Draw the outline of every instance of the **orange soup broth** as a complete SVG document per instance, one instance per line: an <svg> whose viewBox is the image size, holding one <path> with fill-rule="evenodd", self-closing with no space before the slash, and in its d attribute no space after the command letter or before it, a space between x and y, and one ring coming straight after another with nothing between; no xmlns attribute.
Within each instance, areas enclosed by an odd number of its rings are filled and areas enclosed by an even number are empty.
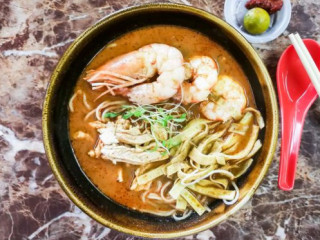
<svg viewBox="0 0 320 240"><path fill-rule="evenodd" d="M87 101L93 109L103 101L110 99L122 99L118 97L105 96L95 101L96 97L102 92L96 91L92 91L89 83L83 80L84 73L90 69L94 69L102 65L107 61L117 56L137 49L145 45L153 43L163 43L178 48L186 59L196 55L203 55L210 56L218 62L219 68L219 74L226 74L241 84L245 91L248 101L248 106L254 106L254 99L250 85L245 75L240 66L230 54L215 42L198 32L186 28L175 26L155 26L137 30L123 35L117 39L110 43L95 56L83 72L78 81L75 88L75 92L79 90L83 91L86 95ZM96 120L94 115L90 117L86 122L84 118L89 111L83 104L83 99L81 95L77 95L73 102L74 112L70 112L69 118L70 134L73 148L76 156L83 170L93 183L107 196L111 199L120 204L133 209L157 211L158 210L169 210L168 205L153 205L141 200L142 191L138 192L130 190L130 186L134 177L134 171L138 167L123 163L113 164L111 161L100 158L93 158L88 155L88 152L93 149L98 138L97 130L88 125L88 122ZM90 140L77 139L73 139L74 134L79 131L85 132L90 135ZM123 169L123 182L117 181L119 169ZM163 177L158 179L164 183L170 179ZM155 181L151 188L155 190L157 181Z"/></svg>

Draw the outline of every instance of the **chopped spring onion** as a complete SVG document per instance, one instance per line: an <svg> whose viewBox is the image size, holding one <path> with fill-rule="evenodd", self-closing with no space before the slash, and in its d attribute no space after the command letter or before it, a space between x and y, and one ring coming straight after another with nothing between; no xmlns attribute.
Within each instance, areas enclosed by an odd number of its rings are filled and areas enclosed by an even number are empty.
<svg viewBox="0 0 320 240"><path fill-rule="evenodd" d="M178 118L173 119L173 121L178 122L182 122L186 121L186 117L187 117L186 113L183 114Z"/></svg>
<svg viewBox="0 0 320 240"><path fill-rule="evenodd" d="M168 103L161 103L163 104L149 105L122 105L122 115L121 113L123 119L131 119L132 122L144 121L150 126L153 137L158 146L159 147L166 150L167 154L170 154L170 149L180 144L180 142L171 140L167 142L163 142L163 139L157 137L154 131L154 126L158 125L163 127L167 135L171 137L175 133L177 133L178 129L182 127L181 124L187 120L187 116L186 111L181 105L172 105ZM167 104L170 108L165 108Z"/></svg>
<svg viewBox="0 0 320 240"><path fill-rule="evenodd" d="M120 113L112 112L106 112L103 117L106 118L114 118L120 115L118 114Z"/></svg>

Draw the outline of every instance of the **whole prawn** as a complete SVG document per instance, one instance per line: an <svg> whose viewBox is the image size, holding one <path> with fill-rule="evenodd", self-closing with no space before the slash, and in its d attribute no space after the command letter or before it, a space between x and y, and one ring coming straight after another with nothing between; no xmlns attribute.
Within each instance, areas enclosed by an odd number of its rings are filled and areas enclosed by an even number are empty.
<svg viewBox="0 0 320 240"><path fill-rule="evenodd" d="M207 100L209 94L210 94L212 87L216 84L218 75L218 67L215 61L211 58L207 56L194 56L185 64L186 72L186 78L191 80L191 82L183 82L177 98L182 98L182 102L186 104L191 103L197 103L202 101Z"/></svg>
<svg viewBox="0 0 320 240"><path fill-rule="evenodd" d="M232 118L236 119L240 117L243 111L247 104L247 99L243 88L235 81L231 77L224 75L219 76L217 83L213 86L212 93L214 100L208 100L201 102L200 107L200 111L207 119L221 121L226 121Z"/></svg>
<svg viewBox="0 0 320 240"><path fill-rule="evenodd" d="M98 96L100 97L108 93L115 94L127 95L130 101L140 104L148 104L157 103L170 98L176 94L182 83L185 79L185 72L183 55L179 50L171 46L164 44L153 43L142 47L137 50L119 56L107 62L96 70L88 71L86 76L84 79L89 82L94 90L104 88L108 89ZM157 74L159 74L156 81L149 83L144 82Z"/></svg>

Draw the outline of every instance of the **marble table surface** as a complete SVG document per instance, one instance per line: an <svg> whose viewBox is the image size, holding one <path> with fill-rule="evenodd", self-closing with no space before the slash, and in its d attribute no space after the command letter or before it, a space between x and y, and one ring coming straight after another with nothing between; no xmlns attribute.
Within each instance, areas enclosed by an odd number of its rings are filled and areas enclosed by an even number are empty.
<svg viewBox="0 0 320 240"><path fill-rule="evenodd" d="M139 239L106 228L91 219L74 205L60 188L48 165L42 142L41 129L42 104L49 78L57 62L70 43L88 27L98 20L115 11L129 6L156 1L120 0L77 0L73 1L63 0L0 0L0 207L0 239L18 240L23 239ZM308 113L302 138L295 185L295 189L289 193L277 189L277 177L279 157L279 146L269 172L251 201L237 213L218 226L198 234L182 239L223 239L227 240L258 239L320 239L320 101L316 100ZM293 8L291 22L286 32L277 39L269 43L254 46L264 61L275 83L276 64L282 51L289 45L287 33L297 31L305 38L320 40L320 2L316 0L292 0ZM178 0L172 1L200 7L223 18L223 0Z"/></svg>

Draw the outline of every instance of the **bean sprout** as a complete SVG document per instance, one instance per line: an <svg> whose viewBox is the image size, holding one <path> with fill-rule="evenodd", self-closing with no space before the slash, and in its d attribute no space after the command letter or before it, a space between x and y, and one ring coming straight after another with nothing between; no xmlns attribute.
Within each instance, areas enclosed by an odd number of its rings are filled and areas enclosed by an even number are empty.
<svg viewBox="0 0 320 240"><path fill-rule="evenodd" d="M231 183L233 186L236 192L235 198L234 199L230 201L223 199L223 202L227 205L231 205L235 203L237 200L238 202L239 196L240 194L239 189L234 181L231 181Z"/></svg>
<svg viewBox="0 0 320 240"><path fill-rule="evenodd" d="M180 221L185 219L189 217L192 213L192 211L188 210L190 211L185 211L181 217L177 216L177 215L176 213L172 215L173 219L176 221Z"/></svg>

